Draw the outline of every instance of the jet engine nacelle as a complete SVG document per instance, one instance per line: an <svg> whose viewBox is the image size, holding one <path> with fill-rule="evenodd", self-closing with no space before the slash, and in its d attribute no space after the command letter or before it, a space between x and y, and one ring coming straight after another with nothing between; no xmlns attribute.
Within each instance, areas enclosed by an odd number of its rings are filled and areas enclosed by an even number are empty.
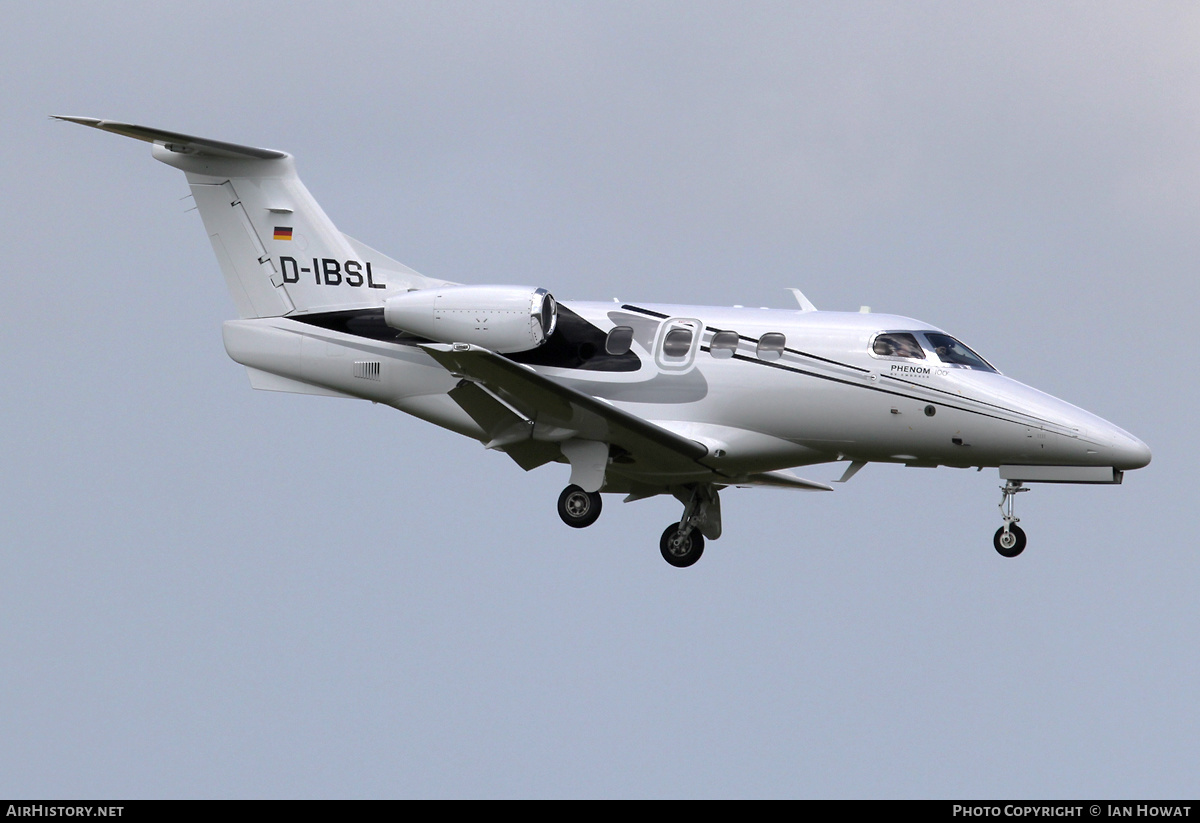
<svg viewBox="0 0 1200 823"><path fill-rule="evenodd" d="M384 310L385 322L391 327L443 343L470 343L501 353L515 353L539 347L553 334L557 318L557 303L546 290L522 286L486 286L449 286L424 289L394 296L386 300Z"/></svg>

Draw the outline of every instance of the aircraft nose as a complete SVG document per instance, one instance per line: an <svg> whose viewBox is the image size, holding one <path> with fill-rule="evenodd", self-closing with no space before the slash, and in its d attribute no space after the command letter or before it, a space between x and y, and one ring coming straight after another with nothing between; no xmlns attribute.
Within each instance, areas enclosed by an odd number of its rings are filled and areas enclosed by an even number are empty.
<svg viewBox="0 0 1200 823"><path fill-rule="evenodd" d="M1114 467L1120 470L1130 470L1144 467L1150 463L1152 455L1149 448L1143 441L1120 430L1114 440Z"/></svg>

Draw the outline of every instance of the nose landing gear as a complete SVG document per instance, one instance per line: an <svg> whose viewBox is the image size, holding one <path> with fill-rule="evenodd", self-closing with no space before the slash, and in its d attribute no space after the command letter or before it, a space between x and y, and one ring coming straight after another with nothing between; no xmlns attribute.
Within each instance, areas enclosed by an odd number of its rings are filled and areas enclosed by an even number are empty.
<svg viewBox="0 0 1200 823"><path fill-rule="evenodd" d="M1020 481L1008 480L1005 486L1001 487L1002 499L999 506L1004 524L996 533L994 537L994 547L1000 555L1010 558L1020 555L1026 547L1027 539L1023 530L1015 524L1020 520L1014 515L1014 505L1015 495L1019 493L1029 491Z"/></svg>

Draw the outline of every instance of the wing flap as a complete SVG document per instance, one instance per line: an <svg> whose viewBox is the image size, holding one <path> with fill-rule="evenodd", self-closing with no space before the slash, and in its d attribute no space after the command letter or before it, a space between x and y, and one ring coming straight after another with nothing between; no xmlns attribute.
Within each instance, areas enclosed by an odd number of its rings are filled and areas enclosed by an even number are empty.
<svg viewBox="0 0 1200 823"><path fill-rule="evenodd" d="M758 486L784 488L806 491L833 491L832 487L824 483L803 479L787 471L779 470L750 475L737 481L736 486Z"/></svg>
<svg viewBox="0 0 1200 823"><path fill-rule="evenodd" d="M504 451L523 469L527 471L559 458L560 454L557 444L532 440L532 422L520 417L475 383L464 380L448 394L483 430L489 438L486 447Z"/></svg>
<svg viewBox="0 0 1200 823"><path fill-rule="evenodd" d="M453 374L480 384L534 424L533 437L553 440L563 440L575 437L614 444L627 451L639 470L667 474L711 473L711 468L697 462L709 453L705 446L546 377L521 364L516 363L478 346L459 344L424 344L424 348L432 358Z"/></svg>

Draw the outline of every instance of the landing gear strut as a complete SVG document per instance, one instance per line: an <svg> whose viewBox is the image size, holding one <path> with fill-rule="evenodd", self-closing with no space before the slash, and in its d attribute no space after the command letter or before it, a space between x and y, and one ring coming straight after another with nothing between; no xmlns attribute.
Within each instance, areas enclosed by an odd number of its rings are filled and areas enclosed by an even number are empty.
<svg viewBox="0 0 1200 823"><path fill-rule="evenodd" d="M997 552L1003 556L1010 558L1018 556L1025 549L1027 540L1024 531L1015 524L1020 520L1014 515L1014 503L1015 495L1030 490L1023 486L1021 481L1008 480L1002 488L1002 499L999 506L1004 524L996 533L994 537L994 546Z"/></svg>
<svg viewBox="0 0 1200 823"><path fill-rule="evenodd" d="M698 484L675 491L675 496L685 504L684 512L680 522L668 526L660 540L660 550L664 559L673 566L680 568L688 567L698 561L703 552L706 537L715 541L721 534L720 506L717 487L710 484Z"/></svg>
<svg viewBox="0 0 1200 823"><path fill-rule="evenodd" d="M568 485L560 495L557 506L559 515L563 522L574 528L584 528L593 524L600 517L602 506L601 495L597 492L586 492L577 485Z"/></svg>

